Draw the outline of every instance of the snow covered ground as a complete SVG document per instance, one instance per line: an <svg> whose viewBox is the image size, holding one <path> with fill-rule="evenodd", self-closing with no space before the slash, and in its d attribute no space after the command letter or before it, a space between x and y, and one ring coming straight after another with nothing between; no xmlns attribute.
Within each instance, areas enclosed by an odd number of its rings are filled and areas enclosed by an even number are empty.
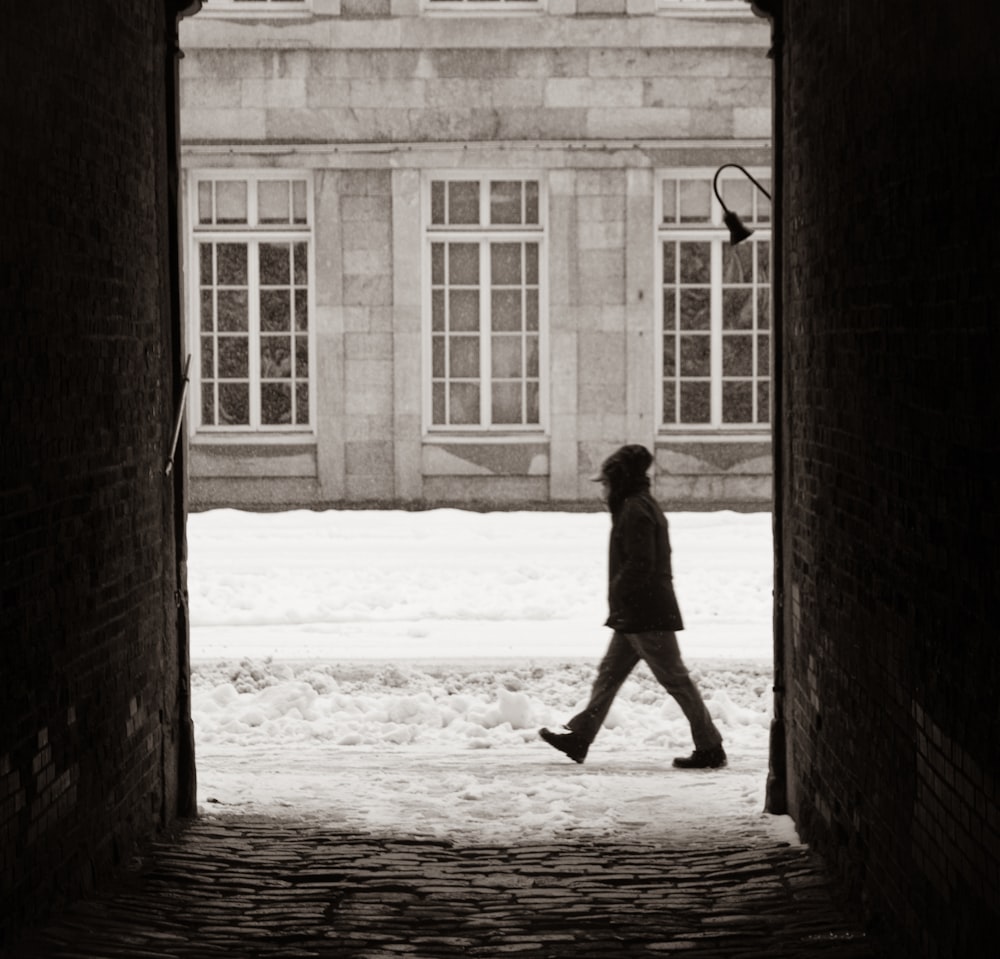
<svg viewBox="0 0 1000 959"><path fill-rule="evenodd" d="M484 844L574 836L608 840L666 836L712 824L794 838L788 819L763 815L771 702L771 614L772 558L770 514L669 513L677 592L687 629L679 635L682 651L724 736L731 763L724 771L675 771L669 760L692 749L687 722L642 664L626 682L585 764L575 765L536 737L539 725L559 726L584 702L605 643L606 548L610 520L606 513L337 511L258 514L219 510L191 515L188 526L192 628L193 696L200 805L203 810L298 816L363 831L441 837Z"/></svg>

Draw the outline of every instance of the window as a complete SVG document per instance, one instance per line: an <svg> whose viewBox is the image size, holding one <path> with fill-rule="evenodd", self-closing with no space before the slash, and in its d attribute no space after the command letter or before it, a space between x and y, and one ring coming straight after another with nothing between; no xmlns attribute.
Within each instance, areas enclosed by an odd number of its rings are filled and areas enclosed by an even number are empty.
<svg viewBox="0 0 1000 959"><path fill-rule="evenodd" d="M543 205L539 180L512 176L431 179L425 192L425 217L427 240L427 346L428 370L426 420L432 430L539 430L543 421L542 371L543 367Z"/></svg>
<svg viewBox="0 0 1000 959"><path fill-rule="evenodd" d="M267 17L299 15L309 11L311 7L311 0L204 0L199 16L262 16Z"/></svg>
<svg viewBox="0 0 1000 959"><path fill-rule="evenodd" d="M272 174L193 174L191 178L192 281L191 313L196 330L192 334L199 429L212 432L308 430L312 421L310 299L311 185L306 175Z"/></svg>
<svg viewBox="0 0 1000 959"><path fill-rule="evenodd" d="M722 172L718 185L728 208L738 213L755 231L750 238L733 247L722 223L722 209L712 190L712 171L668 173L658 181L659 224L657 230L658 272L661 286L658 306L662 332L659 375L662 428L762 429L770 422L770 202L738 170ZM770 193L767 173L750 171Z"/></svg>

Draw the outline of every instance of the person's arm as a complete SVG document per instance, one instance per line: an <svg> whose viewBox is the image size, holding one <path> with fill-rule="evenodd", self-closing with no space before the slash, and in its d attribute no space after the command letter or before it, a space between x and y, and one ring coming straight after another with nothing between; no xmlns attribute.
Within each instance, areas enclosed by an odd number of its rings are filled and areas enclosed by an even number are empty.
<svg viewBox="0 0 1000 959"><path fill-rule="evenodd" d="M656 565L656 524L637 501L627 501L623 506L619 521L617 541L621 562L613 577L609 591L612 598L612 618L621 617L629 618L650 602Z"/></svg>

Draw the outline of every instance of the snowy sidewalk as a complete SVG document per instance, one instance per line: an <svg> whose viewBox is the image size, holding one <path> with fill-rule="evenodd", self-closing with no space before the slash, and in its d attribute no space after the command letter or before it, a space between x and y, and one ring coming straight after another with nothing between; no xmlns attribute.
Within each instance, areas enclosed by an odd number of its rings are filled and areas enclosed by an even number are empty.
<svg viewBox="0 0 1000 959"><path fill-rule="evenodd" d="M723 959L877 959L860 928L836 910L830 890L806 848L704 821L699 832L656 842L567 842L458 846L444 840L389 838L355 834L295 820L205 817L184 827L176 838L161 841L115 891L78 906L11 954L10 959L292 959L296 957L343 959L450 959L520 955L545 959L622 959L674 955Z"/></svg>

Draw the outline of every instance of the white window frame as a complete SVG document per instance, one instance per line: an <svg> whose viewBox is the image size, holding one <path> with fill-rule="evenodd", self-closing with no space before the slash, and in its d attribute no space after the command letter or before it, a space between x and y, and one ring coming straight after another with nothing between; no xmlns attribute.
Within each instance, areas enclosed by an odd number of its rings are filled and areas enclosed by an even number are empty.
<svg viewBox="0 0 1000 959"><path fill-rule="evenodd" d="M475 436L481 439L504 437L537 439L548 434L550 377L549 370L547 255L547 183L539 171L510 170L470 171L438 170L424 172L421 185L422 225L421 286L422 290L422 404L423 436L437 439ZM538 423L492 425L491 420L491 389L490 294L488 253L491 239L521 242L533 241L538 243ZM433 355L431 257L432 243L441 242L478 242L480 258L480 357L480 419L478 424L434 424L433 419ZM532 181L538 184L538 225L488 225L490 181ZM480 223L476 225L433 225L431 214L432 184L437 181L479 182Z"/></svg>
<svg viewBox="0 0 1000 959"><path fill-rule="evenodd" d="M656 0L656 13L667 15L702 16L744 16L751 17L755 16L751 7L749 0Z"/></svg>
<svg viewBox="0 0 1000 959"><path fill-rule="evenodd" d="M723 369L723 317L722 313L723 267L723 246L729 244L729 232L723 223L723 209L712 189L715 168L668 168L657 170L655 182L655 220L656 332L655 368L657 429L660 434L696 434L702 436L717 436L721 434L741 434L758 438L771 433L773 414L773 309L769 309L768 331L769 356L767 377L754 374L753 383L767 379L769 402L767 422L747 423L726 422L722 419ZM711 242L710 318L711 366L710 376L711 420L704 423L665 423L663 415L664 401L664 339L666 335L663 296L663 246L666 241L686 241ZM707 183L710 196L710 221L668 225L663 222L663 188L664 180L694 180ZM769 243L769 267L768 288L770 292L773 267L770 258L771 220L755 220L753 213L766 199L738 169L726 169L719 176L720 193L726 180L747 182L752 190L753 210L732 209L753 231L755 240ZM768 168L748 167L748 172L768 187L772 173Z"/></svg>
<svg viewBox="0 0 1000 959"><path fill-rule="evenodd" d="M197 16L201 18L278 18L303 17L312 13L312 0L203 0L203 5Z"/></svg>
<svg viewBox="0 0 1000 959"><path fill-rule="evenodd" d="M283 442L315 438L317 421L316 288L314 208L314 185L311 171L300 169L205 169L188 170L186 174L187 213L187 244L186 297L191 360L189 433L193 441ZM250 423L235 425L202 424L201 288L199 245L202 241L244 243L255 249L260 242L306 243L308 276L307 297L308 324L307 337L309 356L308 371L309 424L261 424L260 317L259 296L249 295L249 389ZM302 225L284 224L257 224L257 184L263 181L305 181L306 223ZM240 181L247 183L247 225L208 225L199 223L199 183L205 182ZM248 290L259 290L259 259L248 254Z"/></svg>
<svg viewBox="0 0 1000 959"><path fill-rule="evenodd" d="M421 9L423 13L431 15L439 14L453 16L458 15L462 16L491 15L489 16L536 14L545 12L547 0L421 0Z"/></svg>

